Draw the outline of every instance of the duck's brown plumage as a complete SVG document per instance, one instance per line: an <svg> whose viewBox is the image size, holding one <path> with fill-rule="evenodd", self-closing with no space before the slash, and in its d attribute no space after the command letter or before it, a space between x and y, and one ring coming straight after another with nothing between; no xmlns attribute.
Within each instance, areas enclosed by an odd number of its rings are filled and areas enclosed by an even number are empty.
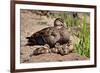
<svg viewBox="0 0 100 73"><path fill-rule="evenodd" d="M49 44L51 48L52 47L56 44L55 43L60 39L60 34L58 30L54 27L49 27L45 28L33 34L29 37L28 38L28 43L29 45L33 45L37 44L38 45L42 45Z"/></svg>
<svg viewBox="0 0 100 73"><path fill-rule="evenodd" d="M57 26L56 24L55 26L56 22L55 22L54 25L54 27L48 27L41 30L33 34L29 37L27 37L28 41L28 45L42 45L49 44L50 47L55 47L53 46L57 43L63 44L69 42L70 38L70 36L68 32L64 26L62 26L62 24L58 26L60 26L62 27L60 28L55 27ZM57 21L59 20L59 17L58 20L56 19L55 21ZM61 21L63 23L62 19L60 19Z"/></svg>

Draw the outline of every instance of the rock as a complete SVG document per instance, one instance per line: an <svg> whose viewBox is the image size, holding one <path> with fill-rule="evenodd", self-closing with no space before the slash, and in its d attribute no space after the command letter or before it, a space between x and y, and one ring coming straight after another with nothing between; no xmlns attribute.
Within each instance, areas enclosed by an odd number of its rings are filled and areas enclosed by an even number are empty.
<svg viewBox="0 0 100 73"><path fill-rule="evenodd" d="M40 62L55 62L68 61L77 61L84 60L88 60L88 58L84 56L80 56L79 54L75 53L70 53L66 55L63 56L59 54L52 53L48 53L46 54L42 54L35 56L33 55L30 59L30 60L25 63L29 62L27 63Z"/></svg>

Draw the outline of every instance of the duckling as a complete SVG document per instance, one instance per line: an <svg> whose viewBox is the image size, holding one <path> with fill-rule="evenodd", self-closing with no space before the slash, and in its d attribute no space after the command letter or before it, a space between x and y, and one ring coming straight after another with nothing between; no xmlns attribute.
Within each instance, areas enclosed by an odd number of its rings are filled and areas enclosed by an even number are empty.
<svg viewBox="0 0 100 73"><path fill-rule="evenodd" d="M44 46L36 48L30 56L30 57L34 55L44 54L49 53L51 52L48 44L45 44Z"/></svg>

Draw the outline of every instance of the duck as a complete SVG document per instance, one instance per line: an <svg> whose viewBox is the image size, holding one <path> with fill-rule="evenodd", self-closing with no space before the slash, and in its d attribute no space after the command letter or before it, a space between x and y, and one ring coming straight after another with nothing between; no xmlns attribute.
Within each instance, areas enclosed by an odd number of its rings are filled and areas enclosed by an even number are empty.
<svg viewBox="0 0 100 73"><path fill-rule="evenodd" d="M47 44L51 47L50 48L54 47L56 43L65 44L65 43L69 43L70 39L70 35L64 26L64 20L61 18L56 18L54 22L54 26L50 27L47 27L39 31L37 31L37 32L32 34L31 36L25 38L29 40L28 41L27 45L31 46L36 45L43 45Z"/></svg>

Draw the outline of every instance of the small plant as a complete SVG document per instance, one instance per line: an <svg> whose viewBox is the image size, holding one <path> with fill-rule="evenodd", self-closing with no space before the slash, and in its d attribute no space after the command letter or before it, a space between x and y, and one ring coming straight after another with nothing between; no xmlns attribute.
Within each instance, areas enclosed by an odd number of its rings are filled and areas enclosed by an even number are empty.
<svg viewBox="0 0 100 73"><path fill-rule="evenodd" d="M86 23L86 16L84 16L82 24L83 24L82 29L80 32L79 37L80 40L79 43L75 44L76 52L80 54L80 55L84 55L85 56L90 57L90 38L89 34L90 36L90 32L91 31L87 30Z"/></svg>

